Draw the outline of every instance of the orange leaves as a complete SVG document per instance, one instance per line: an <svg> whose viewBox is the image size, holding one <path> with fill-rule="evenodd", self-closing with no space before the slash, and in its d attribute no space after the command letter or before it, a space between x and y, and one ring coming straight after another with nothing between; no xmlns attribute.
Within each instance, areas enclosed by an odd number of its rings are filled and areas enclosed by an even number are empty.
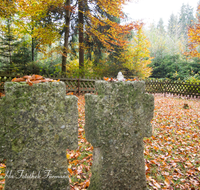
<svg viewBox="0 0 200 190"><path fill-rule="evenodd" d="M15 78L10 81L12 82L18 82L27 81L23 78Z"/></svg>
<svg viewBox="0 0 200 190"><path fill-rule="evenodd" d="M104 80L109 82L111 79L107 77L103 77Z"/></svg>
<svg viewBox="0 0 200 190"><path fill-rule="evenodd" d="M68 168L69 173L72 174L73 173L72 169Z"/></svg>
<svg viewBox="0 0 200 190"><path fill-rule="evenodd" d="M199 47L200 43L200 35L199 37L200 31L200 18L198 15L197 17L198 21L197 23L193 25L188 28L188 46L189 50L188 52L184 52L184 55L194 57L200 57L200 53L199 53L197 48ZM197 9L197 10L200 14L200 4Z"/></svg>
<svg viewBox="0 0 200 190"><path fill-rule="evenodd" d="M106 81L110 82L119 81L117 79L105 77L103 79Z"/></svg>
<svg viewBox="0 0 200 190"><path fill-rule="evenodd" d="M89 179L88 181L87 179L85 183L86 187L89 187L90 183Z"/></svg>
<svg viewBox="0 0 200 190"><path fill-rule="evenodd" d="M104 46L108 50L114 50L114 46L119 46L123 48L129 43L127 39L127 34L131 34L130 33L133 29L138 30L138 29L141 24L137 22L135 23L124 24L120 24L116 22L105 16L105 14L98 13L98 10L95 14L91 11L87 11L84 13L86 17L88 17L90 21L90 25L84 27L86 28L86 33L91 36L91 34L97 38ZM104 12L115 17L119 17L123 18L122 7L123 4L125 4L125 1L118 0L112 1L99 0L96 2L98 6ZM100 25L101 27L101 32L99 29Z"/></svg>
<svg viewBox="0 0 200 190"><path fill-rule="evenodd" d="M78 142L79 148L75 151L71 151L67 150L67 154L66 156L68 160L68 167L70 182L71 190L82 190L87 189L90 183L91 172L92 158L92 152L93 148L90 143L86 141L84 128L85 122L85 118L84 120L85 114L85 109L84 111L85 101L84 96L79 96L78 103L79 117L78 124L79 122L78 137Z"/></svg>
<svg viewBox="0 0 200 190"><path fill-rule="evenodd" d="M0 98L4 96L6 95L0 92Z"/></svg>
<svg viewBox="0 0 200 190"><path fill-rule="evenodd" d="M69 93L66 94L68 95L73 95L73 92L69 92Z"/></svg>
<svg viewBox="0 0 200 190"><path fill-rule="evenodd" d="M125 4L125 0L118 0L112 1L98 0L97 3L100 8L109 14L114 16L117 17L123 17L123 15L121 11L122 9L122 5Z"/></svg>
<svg viewBox="0 0 200 190"><path fill-rule="evenodd" d="M128 79L125 81L138 81L138 79L136 78L132 79Z"/></svg>
<svg viewBox="0 0 200 190"><path fill-rule="evenodd" d="M31 86L34 84L45 82L59 82L60 80L61 79L55 80L47 78L44 78L44 77L40 75L35 75L35 74L31 76L26 75L21 78L14 78L10 81L13 82L24 82L26 81L27 85L28 83L30 87Z"/></svg>
<svg viewBox="0 0 200 190"><path fill-rule="evenodd" d="M0 163L0 190L2 190L4 186L5 182L5 178L3 177L5 177L5 173L6 165L2 163ZM2 178L3 178L3 179L2 180Z"/></svg>
<svg viewBox="0 0 200 190"><path fill-rule="evenodd" d="M6 168L6 165L2 163L0 163L0 168Z"/></svg>
<svg viewBox="0 0 200 190"><path fill-rule="evenodd" d="M117 79L110 77L112 78L104 77L103 78L104 80L110 82L114 82L119 80ZM124 81L137 81L139 80L135 78L133 79L127 79Z"/></svg>
<svg viewBox="0 0 200 190"><path fill-rule="evenodd" d="M200 182L199 177L198 179L199 172L198 168L200 163L195 158L200 157L199 140L198 141L200 130L197 123L192 121L197 120L194 118L200 118L199 111L200 102L197 100L189 100L170 98L164 98L156 94L155 99L155 109L154 118L152 122L155 131L152 137L144 140L145 142L145 150L144 154L146 159L146 170L147 182L150 189L167 189L171 188L176 189L192 189L190 188L198 189ZM186 103L191 107L188 111L183 108L183 103Z"/></svg>

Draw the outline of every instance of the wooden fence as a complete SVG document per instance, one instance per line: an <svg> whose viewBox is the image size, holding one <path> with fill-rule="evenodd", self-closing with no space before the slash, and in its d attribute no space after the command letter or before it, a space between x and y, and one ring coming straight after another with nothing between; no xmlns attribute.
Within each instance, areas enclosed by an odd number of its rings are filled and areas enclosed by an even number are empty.
<svg viewBox="0 0 200 190"><path fill-rule="evenodd" d="M67 78L64 76L45 76L43 77L50 78L56 80L60 79L60 81L63 81L66 85L66 93L71 92L73 92L75 94L86 93L90 93L95 92L95 81L98 80L102 80L99 78L95 78L91 79L87 78ZM15 76L10 75L8 76L4 75L0 75L0 92L4 92L4 83L8 81L11 81ZM20 74L16 77L21 77L25 75L23 75Z"/></svg>
<svg viewBox="0 0 200 190"><path fill-rule="evenodd" d="M189 83L173 81L163 81L151 80L149 79L145 81L146 85L146 92L151 93L160 93L178 95L190 97L196 97L196 98L200 97L200 84L198 83ZM95 82L96 80L100 80L100 78L96 79L81 78L67 78L64 76L45 76L56 80L61 79L59 80L65 82L66 86L66 92L73 92L74 94L87 93L91 93L95 92ZM4 83L7 81L11 81L15 76L9 75L11 76L1 75L0 76L0 92L4 92ZM20 75L17 77L19 77L24 75Z"/></svg>
<svg viewBox="0 0 200 190"><path fill-rule="evenodd" d="M200 83L189 83L178 81L163 81L151 80L149 79L145 81L146 87L146 92L151 93L160 93L176 95L191 97L196 97L196 98L200 97Z"/></svg>
<svg viewBox="0 0 200 190"><path fill-rule="evenodd" d="M74 92L72 93L77 94L79 95L81 93L91 93L95 92L95 82L96 80L100 80L101 79L96 79L80 78L66 78L52 77L52 79L58 80L59 78L61 82L62 81L65 82L66 86L66 92Z"/></svg>

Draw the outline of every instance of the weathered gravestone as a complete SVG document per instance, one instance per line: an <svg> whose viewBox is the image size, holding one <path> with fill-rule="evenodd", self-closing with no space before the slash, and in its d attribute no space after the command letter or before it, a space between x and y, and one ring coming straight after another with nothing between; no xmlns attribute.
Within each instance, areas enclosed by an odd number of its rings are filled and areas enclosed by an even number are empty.
<svg viewBox="0 0 200 190"><path fill-rule="evenodd" d="M76 149L78 145L78 120L77 97L73 96L66 96L65 84L62 82L42 83L30 85L23 83L10 82L5 84L6 96L0 101L1 107L1 114L0 135L1 150L0 159L6 158L6 173L5 190L64 190L69 189L68 168L66 156L66 149Z"/></svg>
<svg viewBox="0 0 200 190"><path fill-rule="evenodd" d="M143 142L143 137L150 137L152 133L152 129L150 121L153 117L154 103L154 96L145 93L145 82L116 82L98 81L95 83L97 95L85 94L86 105L85 109L86 113L86 122L85 126L86 138L94 147L93 154L93 159L91 183L90 182L89 190L135 190L146 189L145 165L143 153L144 149Z"/></svg>

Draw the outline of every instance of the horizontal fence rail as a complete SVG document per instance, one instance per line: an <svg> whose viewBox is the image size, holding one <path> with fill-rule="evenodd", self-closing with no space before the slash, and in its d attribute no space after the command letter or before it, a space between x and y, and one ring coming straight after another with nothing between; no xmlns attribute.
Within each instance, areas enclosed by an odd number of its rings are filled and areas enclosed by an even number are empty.
<svg viewBox="0 0 200 190"><path fill-rule="evenodd" d="M145 81L146 87L146 92L151 93L159 93L177 95L185 96L190 97L196 97L196 98L200 97L200 84L198 83L189 83L177 81L161 81L149 79ZM60 81L63 81L66 85L66 93L73 92L74 94L87 93L94 93L95 91L95 81L97 80L101 80L101 78L95 78L91 79L87 78L66 78L66 76L45 76L43 77L50 78L56 80L60 79ZM11 81L17 75L1 75L0 73L0 92L4 92L4 83L7 81ZM25 75L23 75L19 75L16 77L21 77Z"/></svg>

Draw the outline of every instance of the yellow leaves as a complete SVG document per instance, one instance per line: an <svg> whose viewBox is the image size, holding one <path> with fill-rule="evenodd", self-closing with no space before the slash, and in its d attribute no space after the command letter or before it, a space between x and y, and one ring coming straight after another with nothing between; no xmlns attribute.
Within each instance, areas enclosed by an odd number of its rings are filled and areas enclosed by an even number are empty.
<svg viewBox="0 0 200 190"><path fill-rule="evenodd" d="M177 134L181 135L182 133L183 132L177 131Z"/></svg>
<svg viewBox="0 0 200 190"><path fill-rule="evenodd" d="M138 77L143 78L150 76L152 70L153 69L147 66L151 63L152 57L150 57L150 52L148 48L150 47L150 43L147 39L142 30L142 24L140 25L136 25L136 28L138 28L135 35L133 39L130 43L129 45L121 55L121 58L124 63L123 66L129 69L130 70L135 72Z"/></svg>
<svg viewBox="0 0 200 190"><path fill-rule="evenodd" d="M14 2L13 1L5 0L1 0L0 3L0 17L5 18L7 18L14 15L16 12L16 7Z"/></svg>
<svg viewBox="0 0 200 190"><path fill-rule="evenodd" d="M50 45L54 42L60 38L60 36L56 31L53 26L49 25L48 24L45 28L41 26L40 26L36 28L34 28L32 37L37 39L38 40L40 44L38 45Z"/></svg>
<svg viewBox="0 0 200 190"><path fill-rule="evenodd" d="M70 154L66 154L66 158L68 159L72 158L70 156Z"/></svg>
<svg viewBox="0 0 200 190"><path fill-rule="evenodd" d="M31 0L15 0L17 5L17 9L19 13L21 18L29 16L30 18L33 17L34 17L34 20L38 20L46 15L47 10L48 6L48 4L43 1Z"/></svg>
<svg viewBox="0 0 200 190"><path fill-rule="evenodd" d="M111 15L115 16L116 17L123 17L123 15L121 11L122 9L122 5L125 4L126 1L122 0L108 1L102 0L98 0L97 3L100 8Z"/></svg>
<svg viewBox="0 0 200 190"><path fill-rule="evenodd" d="M38 22L41 21L42 18L46 17L47 12L49 11L49 7L55 6L59 6L62 1L63 4L63 1L59 0L58 1L54 0L39 0L41 1L35 0L15 0L15 6L17 15L17 19L13 19L13 24L18 27L17 28L17 29L22 36L28 33L32 38L36 38L37 40L37 45L36 49L40 47L41 50L44 50L43 46L50 45L60 38L60 35L57 30L57 24L55 23L52 25L49 24L44 26L38 26Z"/></svg>

